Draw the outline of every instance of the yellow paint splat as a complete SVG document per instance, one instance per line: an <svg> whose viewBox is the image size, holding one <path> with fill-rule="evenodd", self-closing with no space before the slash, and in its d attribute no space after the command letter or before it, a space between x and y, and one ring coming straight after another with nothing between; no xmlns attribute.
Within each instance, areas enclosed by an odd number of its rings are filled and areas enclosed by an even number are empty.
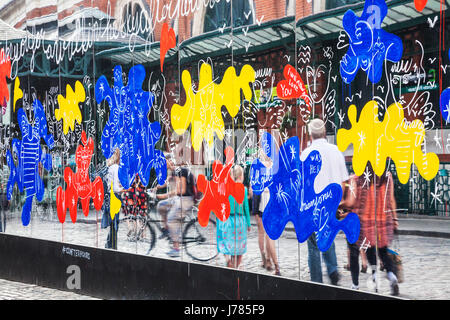
<svg viewBox="0 0 450 320"><path fill-rule="evenodd" d="M255 70L249 65L244 65L238 77L234 67L230 67L225 71L221 84L216 84L213 79L213 74L211 65L207 63L203 63L200 68L198 90L194 93L192 86L191 74L185 69L182 74L182 82L186 95L186 101L184 107L174 103L171 113L171 120L172 126L176 133L180 135L184 133L191 123L191 138L193 147L195 151L199 150L204 138L210 147L213 142L215 132L221 141L224 136L224 121L221 112L222 105L226 107L231 117L235 117L239 110L241 103L241 89L246 100L250 100L252 96L252 90L249 83L255 81Z"/></svg>
<svg viewBox="0 0 450 320"><path fill-rule="evenodd" d="M81 124L82 120L82 116L78 104L85 101L86 97L84 87L80 81L76 81L75 86L75 91L73 91L69 84L66 87L66 99L62 95L58 95L57 100L58 98L59 109L55 109L55 117L57 121L63 119L63 130L64 134L68 134L69 128L73 131L75 127L75 121Z"/></svg>
<svg viewBox="0 0 450 320"><path fill-rule="evenodd" d="M337 146L343 153L351 143L354 150L352 163L355 174L359 176L363 174L369 160L376 175L381 176L385 169L387 157L390 157L395 164L400 183L405 184L409 181L411 163L414 163L417 167L420 175L427 180L434 178L439 168L439 159L435 153L424 153L422 149L425 133L423 122L417 119L411 122L404 118L403 108L400 104L396 103L389 106L382 122L378 117L378 104L374 101L369 101L364 107L357 123L357 110L355 105L349 106L348 117L351 124L351 130L339 129L337 133Z"/></svg>
<svg viewBox="0 0 450 320"><path fill-rule="evenodd" d="M111 182L110 199L110 215L112 220L113 220L116 214L119 213L119 212L121 208L121 202L115 195L113 191L113 182Z"/></svg>
<svg viewBox="0 0 450 320"><path fill-rule="evenodd" d="M20 82L19 77L16 77L14 85L13 105L13 112L15 112L15 109L16 103L19 99L23 98L23 92L20 88Z"/></svg>

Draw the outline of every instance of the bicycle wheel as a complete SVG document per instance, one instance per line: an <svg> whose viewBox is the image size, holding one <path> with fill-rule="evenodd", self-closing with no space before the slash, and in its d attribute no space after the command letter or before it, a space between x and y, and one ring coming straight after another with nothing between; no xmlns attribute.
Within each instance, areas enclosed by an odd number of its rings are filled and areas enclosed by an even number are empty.
<svg viewBox="0 0 450 320"><path fill-rule="evenodd" d="M182 237L183 244L188 255L193 259L199 261L208 261L214 259L218 254L217 248L216 227L216 222L210 218L208 225L205 227L200 226L197 218L190 221L186 226L183 233L183 239Z"/></svg>
<svg viewBox="0 0 450 320"><path fill-rule="evenodd" d="M141 216L138 216L137 221L138 228L137 229L137 237L136 242L137 240L136 252L137 254L148 255L154 247L156 242L156 236L155 232L153 228L147 220Z"/></svg>
<svg viewBox="0 0 450 320"><path fill-rule="evenodd" d="M118 246L119 250L134 253L145 255L148 255L155 245L156 239L155 233L153 229L145 219L140 216L129 215L120 220L118 235Z"/></svg>

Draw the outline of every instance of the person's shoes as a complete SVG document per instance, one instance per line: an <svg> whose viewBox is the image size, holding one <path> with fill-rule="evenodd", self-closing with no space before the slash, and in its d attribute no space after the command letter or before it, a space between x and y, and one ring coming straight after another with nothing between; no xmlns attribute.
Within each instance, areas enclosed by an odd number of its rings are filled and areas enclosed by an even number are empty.
<svg viewBox="0 0 450 320"><path fill-rule="evenodd" d="M172 249L168 252L166 254L171 257L174 258L176 258L180 256L179 249L174 249L174 248Z"/></svg>
<svg viewBox="0 0 450 320"><path fill-rule="evenodd" d="M372 285L375 292L378 292L377 283L377 276L376 271L372 271L372 278L371 276L372 281Z"/></svg>
<svg viewBox="0 0 450 320"><path fill-rule="evenodd" d="M350 271L350 267L349 264L345 264L347 265L344 265L344 269L348 271Z"/></svg>
<svg viewBox="0 0 450 320"><path fill-rule="evenodd" d="M261 267L265 269L266 267L267 261L264 253L261 253L262 260L262 264Z"/></svg>
<svg viewBox="0 0 450 320"><path fill-rule="evenodd" d="M339 279L340 281L340 276L338 272L336 271L335 271L329 275L332 285L338 285Z"/></svg>
<svg viewBox="0 0 450 320"><path fill-rule="evenodd" d="M279 276L281 276L281 273L278 265L275 265L275 271L274 275Z"/></svg>
<svg viewBox="0 0 450 320"><path fill-rule="evenodd" d="M398 280L394 273L390 272L388 272L387 277L390 282L391 292L392 295L397 296L399 295L399 291Z"/></svg>
<svg viewBox="0 0 450 320"><path fill-rule="evenodd" d="M361 267L361 271L359 272L363 273L366 273L367 271L367 265Z"/></svg>
<svg viewBox="0 0 450 320"><path fill-rule="evenodd" d="M169 235L169 233L167 229L163 229L162 232L161 236L158 238L160 240L164 238L167 238Z"/></svg>
<svg viewBox="0 0 450 320"><path fill-rule="evenodd" d="M398 282L395 282L395 284L391 284L391 294L394 296L398 296L399 294L399 289Z"/></svg>
<svg viewBox="0 0 450 320"><path fill-rule="evenodd" d="M359 286L352 284L351 289L354 290L359 290Z"/></svg>

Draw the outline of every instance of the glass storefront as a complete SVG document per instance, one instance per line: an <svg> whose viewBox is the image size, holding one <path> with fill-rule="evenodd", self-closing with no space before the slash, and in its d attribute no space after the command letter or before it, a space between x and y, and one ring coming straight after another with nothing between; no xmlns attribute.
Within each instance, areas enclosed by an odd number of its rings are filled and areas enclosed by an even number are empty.
<svg viewBox="0 0 450 320"><path fill-rule="evenodd" d="M78 1L46 0L9 0L0 5L0 63L1 231L11 234L160 257L191 261L290 278L415 299L445 299L450 298L446 224L450 224L450 195L448 178L450 169L449 82L447 74L449 63L447 3L440 1L369 0L364 1L318 0L275 1L255 0L167 1L138 0Z"/></svg>

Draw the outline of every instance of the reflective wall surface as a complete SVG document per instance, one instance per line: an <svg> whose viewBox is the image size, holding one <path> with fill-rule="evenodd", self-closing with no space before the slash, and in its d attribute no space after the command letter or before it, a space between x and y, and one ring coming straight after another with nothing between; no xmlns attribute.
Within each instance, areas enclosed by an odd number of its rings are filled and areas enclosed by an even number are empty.
<svg viewBox="0 0 450 320"><path fill-rule="evenodd" d="M446 232L450 197L448 185L450 133L450 91L446 73L449 63L447 3L433 0L424 1L232 0L187 1L165 0L70 0L5 0L0 6L0 69L1 231L6 233L158 257L166 257L333 285L413 299L448 299L450 279ZM418 236L405 230L439 232L443 237Z"/></svg>

